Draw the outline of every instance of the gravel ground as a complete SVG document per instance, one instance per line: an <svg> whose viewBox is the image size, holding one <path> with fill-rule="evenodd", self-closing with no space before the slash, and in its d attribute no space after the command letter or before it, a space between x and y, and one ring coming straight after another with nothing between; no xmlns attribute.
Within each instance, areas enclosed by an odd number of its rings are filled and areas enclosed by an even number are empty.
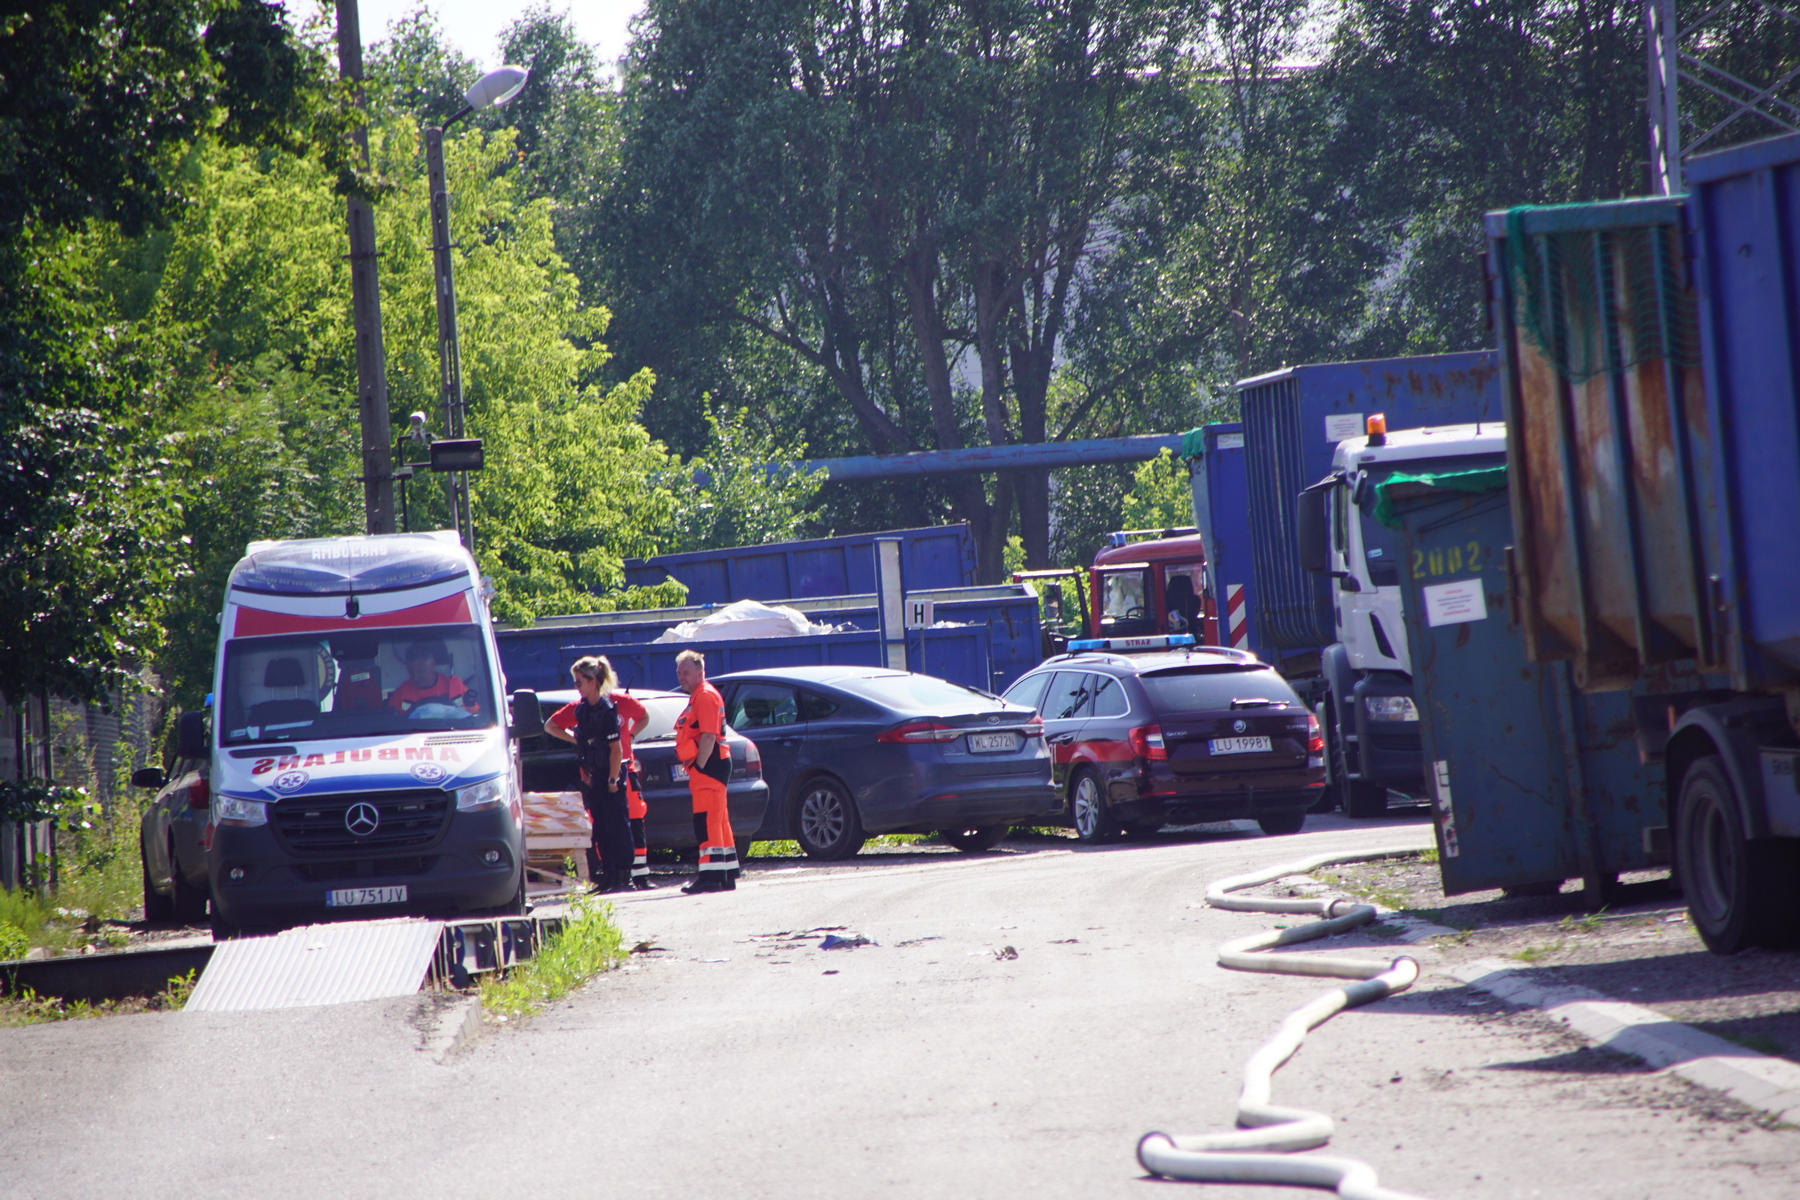
<svg viewBox="0 0 1800 1200"><path fill-rule="evenodd" d="M1391 860L1326 868L1313 876L1330 887L1462 932L1434 940L1447 964L1481 958L1509 959L1545 983L1584 986L1616 1000L1632 1002L1762 1053L1800 1061L1800 951L1751 950L1726 958L1708 953L1689 920L1682 900L1651 875L1626 876L1625 882L1635 884L1633 901L1592 915L1582 908L1578 882L1568 883L1559 895L1508 898L1495 890L1445 897L1436 864L1415 860Z"/></svg>

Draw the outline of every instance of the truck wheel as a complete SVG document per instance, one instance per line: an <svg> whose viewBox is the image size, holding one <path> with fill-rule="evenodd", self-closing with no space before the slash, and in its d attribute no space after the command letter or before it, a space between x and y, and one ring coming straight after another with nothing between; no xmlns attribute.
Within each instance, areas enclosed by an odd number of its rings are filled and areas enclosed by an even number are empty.
<svg viewBox="0 0 1800 1200"><path fill-rule="evenodd" d="M1081 842L1091 845L1105 844L1114 840L1118 827L1116 821L1107 810L1098 778L1091 769L1083 768L1077 772L1072 783L1070 795L1070 806L1072 822Z"/></svg>
<svg viewBox="0 0 1800 1200"><path fill-rule="evenodd" d="M152 877L147 860L147 854L140 843L140 856L142 867L144 918L147 924L167 923L175 918L175 906L172 898L159 893L154 889Z"/></svg>
<svg viewBox="0 0 1800 1200"><path fill-rule="evenodd" d="M1782 839L1746 839L1731 781L1717 755L1696 759L1682 779L1675 832L1675 863L1689 904L1689 912L1704 943L1715 954L1728 955L1753 946L1781 947L1792 943L1796 932L1796 909L1800 902L1800 843Z"/></svg>
<svg viewBox="0 0 1800 1200"><path fill-rule="evenodd" d="M1346 816L1353 819L1366 819L1383 816L1387 810L1387 790L1384 786L1352 778L1348 775L1346 743L1337 719L1336 698L1328 693L1325 707L1332 718L1329 725L1330 780L1326 791L1335 795L1337 805Z"/></svg>
<svg viewBox="0 0 1800 1200"><path fill-rule="evenodd" d="M830 777L818 777L804 784L794 802L790 822L802 851L809 857L823 861L840 861L856 855L866 839L854 801L843 787Z"/></svg>
<svg viewBox="0 0 1800 1200"><path fill-rule="evenodd" d="M1010 826L1002 824L979 827L948 828L939 831L944 841L960 851L967 853L979 853L992 850L1002 842L1010 831Z"/></svg>
<svg viewBox="0 0 1800 1200"><path fill-rule="evenodd" d="M171 914L174 920L189 926L203 925L207 922L208 892L195 887L185 879L172 842L169 848L169 861L171 865L172 893L170 900Z"/></svg>

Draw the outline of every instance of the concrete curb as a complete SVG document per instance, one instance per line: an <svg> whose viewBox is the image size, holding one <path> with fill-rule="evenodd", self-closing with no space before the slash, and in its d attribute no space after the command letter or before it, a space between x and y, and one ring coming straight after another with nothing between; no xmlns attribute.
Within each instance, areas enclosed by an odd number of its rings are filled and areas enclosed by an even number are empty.
<svg viewBox="0 0 1800 1200"><path fill-rule="evenodd" d="M1616 1001L1590 989L1573 986L1552 986L1533 982L1531 968L1522 970L1500 959L1483 959L1435 967L1437 972L1517 1006L1534 1009L1600 1047L1638 1059L1659 1070L1665 1069L1698 1086L1724 1093L1745 1107L1773 1115L1786 1124L1800 1126L1800 1064L1758 1053L1638 1005ZM1401 928L1400 942L1414 944L1462 931L1403 916L1376 905L1380 920Z"/></svg>
<svg viewBox="0 0 1800 1200"><path fill-rule="evenodd" d="M442 1065L456 1054L468 1048L486 1030L479 996L471 996L463 999L449 1009L425 1047L434 1062Z"/></svg>
<svg viewBox="0 0 1800 1200"><path fill-rule="evenodd" d="M1800 1126L1800 1065L1757 1053L1638 1005L1615 1001L1583 987L1541 985L1499 959L1482 959L1439 968L1439 972L1515 1005L1533 1008L1605 1049L1635 1057L1659 1069L1666 1069L1696 1085L1721 1092L1749 1108L1776 1116L1785 1123Z"/></svg>

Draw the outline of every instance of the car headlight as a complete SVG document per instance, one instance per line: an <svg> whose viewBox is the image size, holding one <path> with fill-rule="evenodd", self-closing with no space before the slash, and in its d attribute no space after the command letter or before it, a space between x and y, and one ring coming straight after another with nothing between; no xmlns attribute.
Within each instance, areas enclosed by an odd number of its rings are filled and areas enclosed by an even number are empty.
<svg viewBox="0 0 1800 1200"><path fill-rule="evenodd" d="M486 781L457 789L455 793L457 810L466 812L490 809L506 805L511 800L510 776L500 775Z"/></svg>
<svg viewBox="0 0 1800 1200"><path fill-rule="evenodd" d="M1418 711L1412 699L1406 696L1374 696L1364 698L1365 710L1369 719L1373 721L1404 721L1415 722L1419 720Z"/></svg>
<svg viewBox="0 0 1800 1200"><path fill-rule="evenodd" d="M214 793L212 799L212 822L219 826L252 827L267 824L267 806L265 802L222 793Z"/></svg>

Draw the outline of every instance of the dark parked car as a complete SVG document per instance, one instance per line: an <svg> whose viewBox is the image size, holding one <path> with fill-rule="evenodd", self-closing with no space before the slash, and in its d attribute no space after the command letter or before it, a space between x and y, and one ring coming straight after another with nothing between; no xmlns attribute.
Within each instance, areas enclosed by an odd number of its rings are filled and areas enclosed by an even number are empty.
<svg viewBox="0 0 1800 1200"><path fill-rule="evenodd" d="M169 773L157 767L141 768L130 779L134 786L158 792L142 816L140 828L140 853L142 862L145 920L152 924L173 922L201 926L207 922L209 889L205 843L209 833L211 799L205 758L177 759Z"/></svg>
<svg viewBox="0 0 1800 1200"><path fill-rule="evenodd" d="M1038 710L1055 760L1055 777L1068 801L1068 819L1084 842L1107 842L1128 827L1151 832L1165 825L1255 819L1267 835L1297 833L1324 786L1323 742L1318 722L1279 674L1242 650L1198 646L1130 655L1092 650L1053 657L1017 681L1004 696L1009 703Z"/></svg>
<svg viewBox="0 0 1800 1200"><path fill-rule="evenodd" d="M758 839L794 838L809 857L833 861L854 855L870 834L938 831L961 850L980 851L997 846L1011 826L1056 818L1062 804L1050 778L1050 759L1036 714L974 689L930 676L869 667L811 666L730 673L712 680L724 697L728 724L757 736L772 799Z"/></svg>
<svg viewBox="0 0 1800 1200"><path fill-rule="evenodd" d="M639 764L639 776L647 810L645 831L649 847L685 849L697 847L687 775L676 760L673 725L688 701L683 693L632 689L626 692L646 707L649 724L633 741L633 755ZM728 726L727 739L735 769L727 793L734 839L739 847L748 848L750 837L764 817L770 792L762 777L762 764L757 745ZM528 791L553 792L579 789L575 747L540 731L521 740L524 788ZM544 719L579 696L572 690L537 693Z"/></svg>

